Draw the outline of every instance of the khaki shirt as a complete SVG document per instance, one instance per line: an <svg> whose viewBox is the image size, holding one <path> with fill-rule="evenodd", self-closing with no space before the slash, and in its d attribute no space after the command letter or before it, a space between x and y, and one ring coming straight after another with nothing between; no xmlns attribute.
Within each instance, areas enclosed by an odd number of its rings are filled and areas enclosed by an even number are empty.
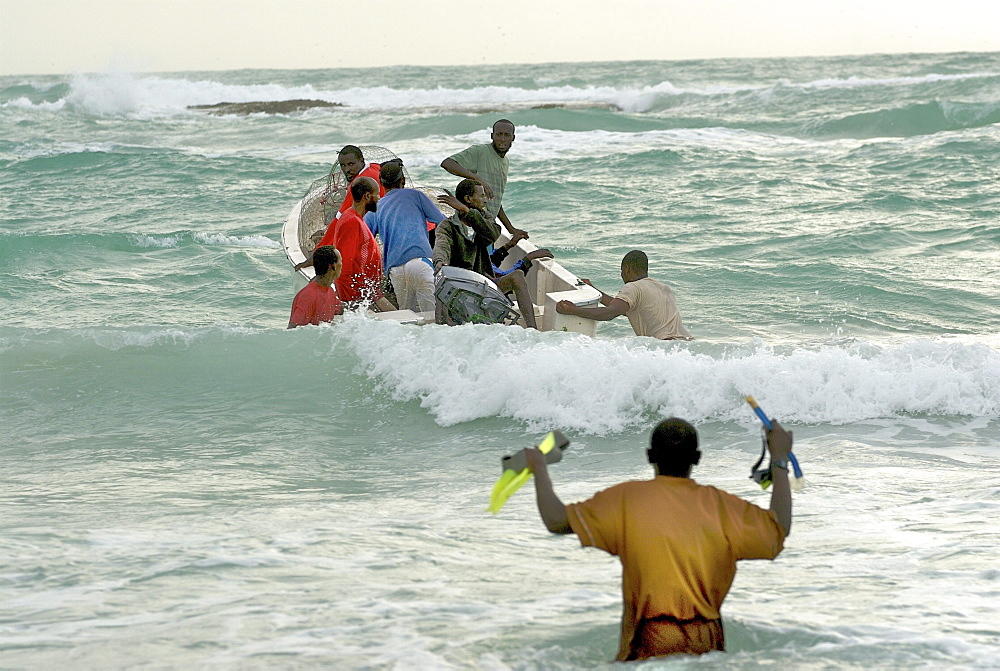
<svg viewBox="0 0 1000 671"><path fill-rule="evenodd" d="M681 318L674 295L669 286L647 277L627 284L621 289L616 298L623 300L630 306L626 313L635 333L640 336L649 336L660 339L688 339L692 337L681 322Z"/></svg>

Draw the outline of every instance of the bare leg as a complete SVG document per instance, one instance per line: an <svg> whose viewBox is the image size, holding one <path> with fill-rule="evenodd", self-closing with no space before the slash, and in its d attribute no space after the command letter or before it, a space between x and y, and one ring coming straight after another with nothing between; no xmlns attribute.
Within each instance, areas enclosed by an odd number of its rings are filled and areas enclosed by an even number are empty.
<svg viewBox="0 0 1000 671"><path fill-rule="evenodd" d="M524 274L521 270L517 270L496 279L496 283L501 292L513 291L523 318L527 328L537 328L534 313L534 306L530 299L527 285Z"/></svg>

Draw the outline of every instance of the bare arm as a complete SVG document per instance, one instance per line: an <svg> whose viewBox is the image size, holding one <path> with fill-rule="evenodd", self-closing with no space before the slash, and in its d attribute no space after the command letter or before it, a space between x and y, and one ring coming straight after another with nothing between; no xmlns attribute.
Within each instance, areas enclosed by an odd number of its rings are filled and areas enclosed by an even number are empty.
<svg viewBox="0 0 1000 671"><path fill-rule="evenodd" d="M398 309L389 300L384 297L379 297L369 306L369 310L376 312L385 312L394 311Z"/></svg>
<svg viewBox="0 0 1000 671"><path fill-rule="evenodd" d="M298 271L299 270L306 267L313 267L313 252L309 252L306 256L305 260L299 263L294 266L294 270Z"/></svg>
<svg viewBox="0 0 1000 671"><path fill-rule="evenodd" d="M580 282L581 282L599 291L601 295L600 301L602 305L608 306L613 299L613 297L607 294L600 289L593 285L589 279L584 278L580 278Z"/></svg>
<svg viewBox="0 0 1000 671"><path fill-rule="evenodd" d="M487 199L493 199L493 192L489 185L484 181L475 173L466 169L453 159L449 157L443 160L439 166L452 174L456 176L468 179L472 179L482 185Z"/></svg>
<svg viewBox="0 0 1000 671"><path fill-rule="evenodd" d="M770 504L770 510L774 512L785 531L786 535L790 533L792 521L792 502L787 467L780 467L775 463L781 461L786 462L793 443L792 433L787 431L776 421L772 421L772 429L767 432L767 442L771 457L772 471L772 494Z"/></svg>
<svg viewBox="0 0 1000 671"><path fill-rule="evenodd" d="M586 318L598 321L608 321L624 314L628 311L629 307L628 303L623 300L618 298L614 298L606 305L602 307L579 307L570 301L564 300L558 302L556 306L557 313L568 314Z"/></svg>
<svg viewBox="0 0 1000 671"><path fill-rule="evenodd" d="M528 239L529 237L528 233L522 229L516 228L509 220L502 205L501 205L499 209L497 217L505 227L511 234L514 240L521 239Z"/></svg>
<svg viewBox="0 0 1000 671"><path fill-rule="evenodd" d="M533 261L538 259L547 258L553 258L554 255L546 248L540 248L526 254L524 258L529 261Z"/></svg>
<svg viewBox="0 0 1000 671"><path fill-rule="evenodd" d="M554 491L553 485L548 473L544 454L538 448L528 448L526 452L528 465L534 473L536 500L540 515L546 527L551 533L566 534L573 533L568 521L566 508Z"/></svg>

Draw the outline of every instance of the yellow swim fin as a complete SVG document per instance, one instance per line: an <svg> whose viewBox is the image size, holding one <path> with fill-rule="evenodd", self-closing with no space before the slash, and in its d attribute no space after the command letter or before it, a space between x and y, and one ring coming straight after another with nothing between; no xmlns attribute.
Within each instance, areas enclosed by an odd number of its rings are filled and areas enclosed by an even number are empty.
<svg viewBox="0 0 1000 671"><path fill-rule="evenodd" d="M525 464L523 452L518 454L505 456L502 461L503 465L503 473L494 485L487 510L494 514L498 513L506 502L532 475L531 471ZM570 442L560 431L553 431L548 434L538 446L539 451L547 455L547 463L553 463L561 459L561 453Z"/></svg>

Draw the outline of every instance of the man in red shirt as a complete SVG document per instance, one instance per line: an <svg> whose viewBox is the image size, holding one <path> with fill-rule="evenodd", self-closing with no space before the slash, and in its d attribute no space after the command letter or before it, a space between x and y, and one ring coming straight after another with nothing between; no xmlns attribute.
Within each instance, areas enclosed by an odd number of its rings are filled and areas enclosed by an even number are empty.
<svg viewBox="0 0 1000 671"><path fill-rule="evenodd" d="M331 322L334 316L342 312L342 304L335 289L331 286L340 275L342 267L341 255L332 244L316 248L313 258L316 275L314 279L297 293L293 301L291 315L288 325L289 329L309 324L317 325L321 322Z"/></svg>
<svg viewBox="0 0 1000 671"><path fill-rule="evenodd" d="M371 177L359 176L352 183L349 190L354 204L333 222L318 246L333 244L341 253L343 269L336 283L338 294L347 307L354 308L362 301L368 301L376 305L379 310L391 310L395 307L384 298L381 291L382 273L382 260L378 245L363 219L364 213L376 211L379 198L379 186Z"/></svg>
<svg viewBox="0 0 1000 671"><path fill-rule="evenodd" d="M354 199L349 187L357 177L361 176L373 178L378 186L380 198L386 192L380 181L381 164L375 163L366 164L362 151L359 147L352 145L347 145L338 153L338 164L348 186L347 192L336 215L328 223L328 227L323 233L322 240L330 241L335 226L340 217L354 205ZM312 259L310 254L306 254L306 259L295 266L295 271L312 265ZM313 239L320 233L315 232Z"/></svg>
<svg viewBox="0 0 1000 671"><path fill-rule="evenodd" d="M338 163L348 185L352 184L358 176L371 177L378 186L380 198L386 192L380 181L380 175L381 165L376 163L366 164L362 151L359 147L352 145L346 145L338 155ZM354 205L354 199L349 189L339 209L338 217Z"/></svg>

